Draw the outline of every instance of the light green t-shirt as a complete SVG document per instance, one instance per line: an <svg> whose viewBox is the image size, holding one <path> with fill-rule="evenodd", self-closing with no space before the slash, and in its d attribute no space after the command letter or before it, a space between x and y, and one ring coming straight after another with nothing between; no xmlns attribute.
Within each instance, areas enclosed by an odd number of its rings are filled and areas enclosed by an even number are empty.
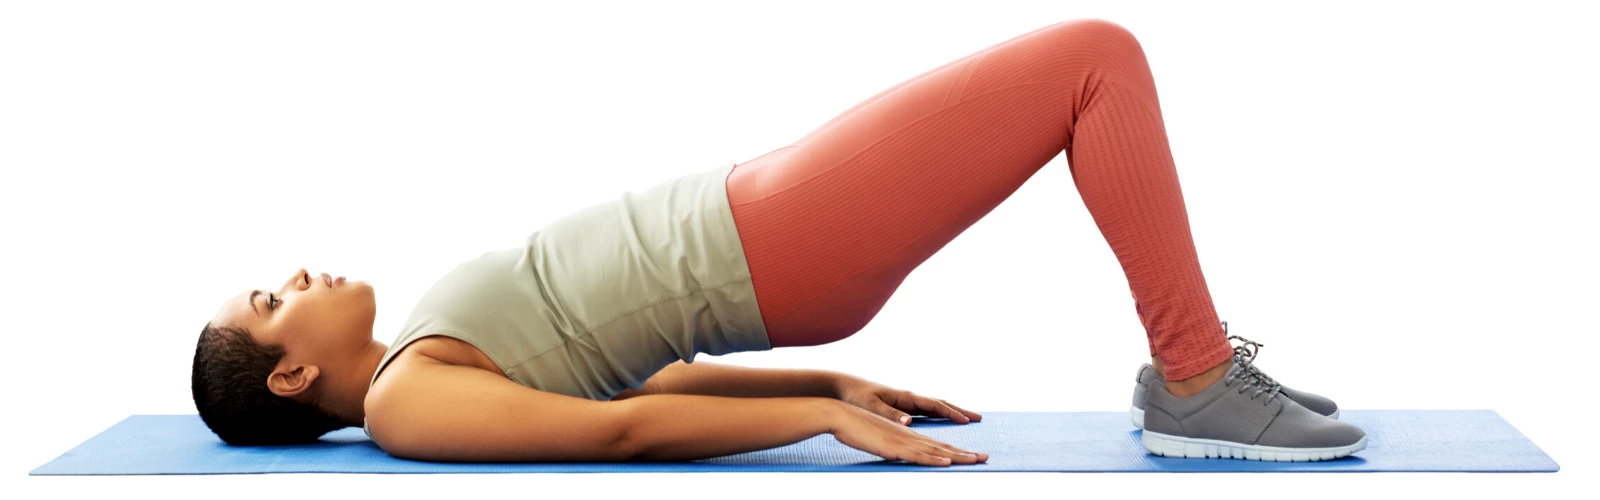
<svg viewBox="0 0 1600 500"><path fill-rule="evenodd" d="M512 380L533 389L604 401L629 388L640 389L651 375L679 359L691 363L698 352L712 355L772 349L758 307L748 266L731 213L725 183L734 162L713 169L677 177L637 194L630 192L563 217L528 236L524 245L486 253L449 271L424 294L380 362L370 384L403 346L431 334L456 338L478 347Z"/></svg>

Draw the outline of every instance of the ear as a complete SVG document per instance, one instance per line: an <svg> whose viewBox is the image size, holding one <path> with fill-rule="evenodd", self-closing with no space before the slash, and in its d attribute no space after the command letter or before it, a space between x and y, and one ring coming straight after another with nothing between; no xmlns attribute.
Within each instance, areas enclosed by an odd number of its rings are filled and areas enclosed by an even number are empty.
<svg viewBox="0 0 1600 500"><path fill-rule="evenodd" d="M314 365L296 365L291 367L280 367L270 374L267 383L269 389L276 395L287 398L294 398L301 395L307 391L320 374L319 368Z"/></svg>

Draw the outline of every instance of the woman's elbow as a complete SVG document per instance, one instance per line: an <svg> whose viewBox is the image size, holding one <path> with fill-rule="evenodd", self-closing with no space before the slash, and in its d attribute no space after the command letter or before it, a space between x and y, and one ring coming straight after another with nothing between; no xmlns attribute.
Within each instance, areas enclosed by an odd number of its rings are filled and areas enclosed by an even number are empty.
<svg viewBox="0 0 1600 500"><path fill-rule="evenodd" d="M609 461L634 461L643 459L646 448L645 438L638 432L644 427L635 423L637 400L624 400L605 403L614 409L610 433L611 437L604 446Z"/></svg>

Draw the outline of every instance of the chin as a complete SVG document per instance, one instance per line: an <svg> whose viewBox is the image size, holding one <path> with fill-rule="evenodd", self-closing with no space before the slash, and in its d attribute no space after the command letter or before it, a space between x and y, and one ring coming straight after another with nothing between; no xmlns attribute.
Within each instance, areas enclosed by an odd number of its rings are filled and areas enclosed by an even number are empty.
<svg viewBox="0 0 1600 500"><path fill-rule="evenodd" d="M365 330L367 333L366 338L369 340L373 339L372 326L375 320L376 310L376 305L374 293L372 287L364 282L360 282L367 298L362 302L366 326Z"/></svg>
<svg viewBox="0 0 1600 500"><path fill-rule="evenodd" d="M350 287L358 289L344 290L340 292L351 294L343 297L344 300L339 301L344 316L354 323L351 329L364 332L363 338L370 341L373 337L372 328L375 320L376 310L376 305L372 287L366 283L360 281L352 282L347 281L339 288Z"/></svg>

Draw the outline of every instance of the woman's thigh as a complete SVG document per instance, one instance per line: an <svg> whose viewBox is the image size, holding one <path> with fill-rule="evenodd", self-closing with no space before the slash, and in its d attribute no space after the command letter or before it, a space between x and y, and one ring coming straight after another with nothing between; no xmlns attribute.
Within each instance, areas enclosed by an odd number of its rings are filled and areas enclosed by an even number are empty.
<svg viewBox="0 0 1600 500"><path fill-rule="evenodd" d="M850 108L796 142L737 165L727 179L730 204L752 275L761 313L774 347L823 344L845 338L867 324L911 271L1013 193L1038 170L1070 144L1075 114L1086 105L1083 89L1100 80L1113 79L1124 85L1140 85L1143 56L1121 27L1097 19L1057 23L1007 40L914 77ZM1116 60L1137 55L1137 62Z"/></svg>

